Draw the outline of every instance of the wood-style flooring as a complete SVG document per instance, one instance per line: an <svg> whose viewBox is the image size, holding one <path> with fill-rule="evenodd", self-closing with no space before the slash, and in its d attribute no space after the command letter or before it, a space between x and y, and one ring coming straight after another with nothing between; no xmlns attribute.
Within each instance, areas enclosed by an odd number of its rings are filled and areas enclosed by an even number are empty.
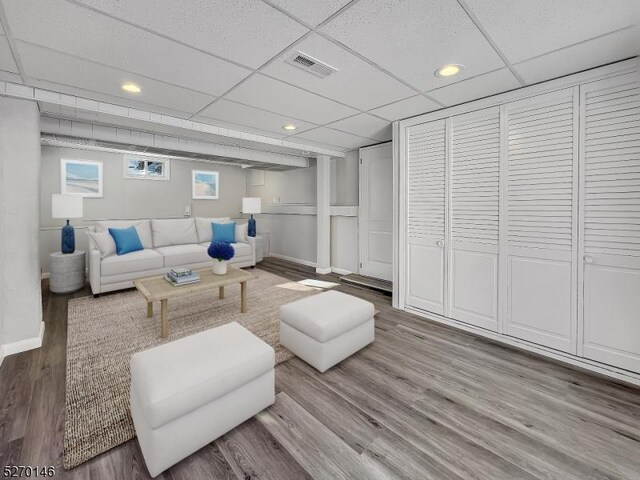
<svg viewBox="0 0 640 480"><path fill-rule="evenodd" d="M533 480L640 479L640 390L604 379L392 309L387 295L341 284L337 289L373 301L377 309L375 343L322 375L296 358L276 367L277 399L276 404L167 471L159 479L371 479L382 478L431 479ZM137 441L130 441L68 472L61 468L64 420L66 320L68 299L89 294L88 290L65 296L43 293L46 328L43 348L7 357L0 368L0 465L55 465L58 478L99 479L149 478ZM275 259L266 259L259 267L293 280L316 277L311 269ZM337 276L322 277L336 282Z"/></svg>

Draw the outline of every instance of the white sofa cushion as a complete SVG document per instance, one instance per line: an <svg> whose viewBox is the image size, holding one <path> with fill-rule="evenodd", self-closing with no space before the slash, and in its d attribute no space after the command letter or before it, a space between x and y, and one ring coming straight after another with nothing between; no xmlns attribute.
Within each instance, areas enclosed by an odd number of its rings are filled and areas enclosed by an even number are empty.
<svg viewBox="0 0 640 480"><path fill-rule="evenodd" d="M185 266L193 264L205 262L211 260L207 253L207 250L200 245L196 244L190 244L188 245L177 245L161 247L155 249L164 259L164 266L166 267Z"/></svg>
<svg viewBox="0 0 640 480"><path fill-rule="evenodd" d="M105 258L107 256L112 255L116 253L116 245L114 240L110 233L101 231L102 232L87 232L88 235L93 246L100 251L101 258Z"/></svg>
<svg viewBox="0 0 640 480"><path fill-rule="evenodd" d="M197 244L197 236L194 219L190 218L184 219L151 219L151 228L153 232L153 244L155 248L160 247L176 245Z"/></svg>
<svg viewBox="0 0 640 480"><path fill-rule="evenodd" d="M231 262L236 258L239 257L251 256L252 252L251 245L247 243L232 243L231 245L234 249L235 254ZM210 244L206 242L201 244L205 249L205 253Z"/></svg>
<svg viewBox="0 0 640 480"><path fill-rule="evenodd" d="M195 220L198 238L197 243L211 242L213 233L212 228L212 223L230 223L230 217L210 218L200 217L196 217Z"/></svg>
<svg viewBox="0 0 640 480"><path fill-rule="evenodd" d="M151 229L151 222L147 219L140 220L113 220L95 221L96 232L108 232L108 228L116 228L121 229L133 226L136 228L142 244L145 249L150 249L154 247L153 243Z"/></svg>
<svg viewBox="0 0 640 480"><path fill-rule="evenodd" d="M247 243L248 231L248 224L246 223L244 224L236 224L235 232L235 236L236 242L243 243Z"/></svg>
<svg viewBox="0 0 640 480"><path fill-rule="evenodd" d="M132 252L122 255L111 255L103 259L101 263L101 275L106 276L115 275L133 272L143 272L163 267L163 257L156 251L148 249Z"/></svg>
<svg viewBox="0 0 640 480"><path fill-rule="evenodd" d="M373 318L375 312L374 305L367 301L339 292L331 290L296 301L280 307L280 320L320 342L325 342L342 334Z"/></svg>
<svg viewBox="0 0 640 480"><path fill-rule="evenodd" d="M275 361L275 355L272 347L235 322L190 336L134 354L131 359L131 380L143 413L151 428L157 428L239 388L273 369Z"/></svg>

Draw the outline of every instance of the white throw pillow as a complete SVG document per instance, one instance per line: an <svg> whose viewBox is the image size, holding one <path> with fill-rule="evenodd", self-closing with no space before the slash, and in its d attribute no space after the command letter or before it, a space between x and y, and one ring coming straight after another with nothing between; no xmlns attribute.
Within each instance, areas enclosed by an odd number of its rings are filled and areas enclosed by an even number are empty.
<svg viewBox="0 0 640 480"><path fill-rule="evenodd" d="M247 243L248 241L247 237L248 235L248 224L244 223L246 224L236 224L235 231L235 237L236 243Z"/></svg>
<svg viewBox="0 0 640 480"><path fill-rule="evenodd" d="M184 219L152 219L151 224L153 235L153 244L155 248L159 247L198 243L195 223L193 218L188 218Z"/></svg>
<svg viewBox="0 0 640 480"><path fill-rule="evenodd" d="M95 247L99 250L101 254L101 258L112 255L116 253L116 246L115 242L113 238L109 232L87 232L88 236Z"/></svg>

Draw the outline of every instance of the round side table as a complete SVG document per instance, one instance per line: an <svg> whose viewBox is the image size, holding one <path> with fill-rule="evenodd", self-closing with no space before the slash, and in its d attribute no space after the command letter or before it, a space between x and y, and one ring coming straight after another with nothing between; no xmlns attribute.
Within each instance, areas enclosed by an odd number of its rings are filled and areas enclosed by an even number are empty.
<svg viewBox="0 0 640 480"><path fill-rule="evenodd" d="M54 293L69 293L77 291L83 288L85 284L85 251L76 250L73 254L64 254L57 252L50 254L49 265L50 274L49 285L50 291Z"/></svg>
<svg viewBox="0 0 640 480"><path fill-rule="evenodd" d="M264 257L264 239L263 235L259 234L255 236L256 242L256 263L262 262Z"/></svg>

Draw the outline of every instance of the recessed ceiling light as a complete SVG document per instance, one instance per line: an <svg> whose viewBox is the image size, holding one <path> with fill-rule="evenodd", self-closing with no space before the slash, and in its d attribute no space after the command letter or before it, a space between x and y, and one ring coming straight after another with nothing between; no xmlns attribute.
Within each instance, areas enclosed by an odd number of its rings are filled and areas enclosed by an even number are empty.
<svg viewBox="0 0 640 480"><path fill-rule="evenodd" d="M449 64L443 66L436 70L435 75L437 77L447 77L455 75L459 73L465 66L458 64Z"/></svg>
<svg viewBox="0 0 640 480"><path fill-rule="evenodd" d="M290 131L296 130L297 127L294 124L288 123L284 125L281 127L285 130Z"/></svg>
<svg viewBox="0 0 640 480"><path fill-rule="evenodd" d="M125 91L131 93L140 93L141 91L141 87L136 84L131 82L127 82L127 83L122 84L121 88Z"/></svg>

